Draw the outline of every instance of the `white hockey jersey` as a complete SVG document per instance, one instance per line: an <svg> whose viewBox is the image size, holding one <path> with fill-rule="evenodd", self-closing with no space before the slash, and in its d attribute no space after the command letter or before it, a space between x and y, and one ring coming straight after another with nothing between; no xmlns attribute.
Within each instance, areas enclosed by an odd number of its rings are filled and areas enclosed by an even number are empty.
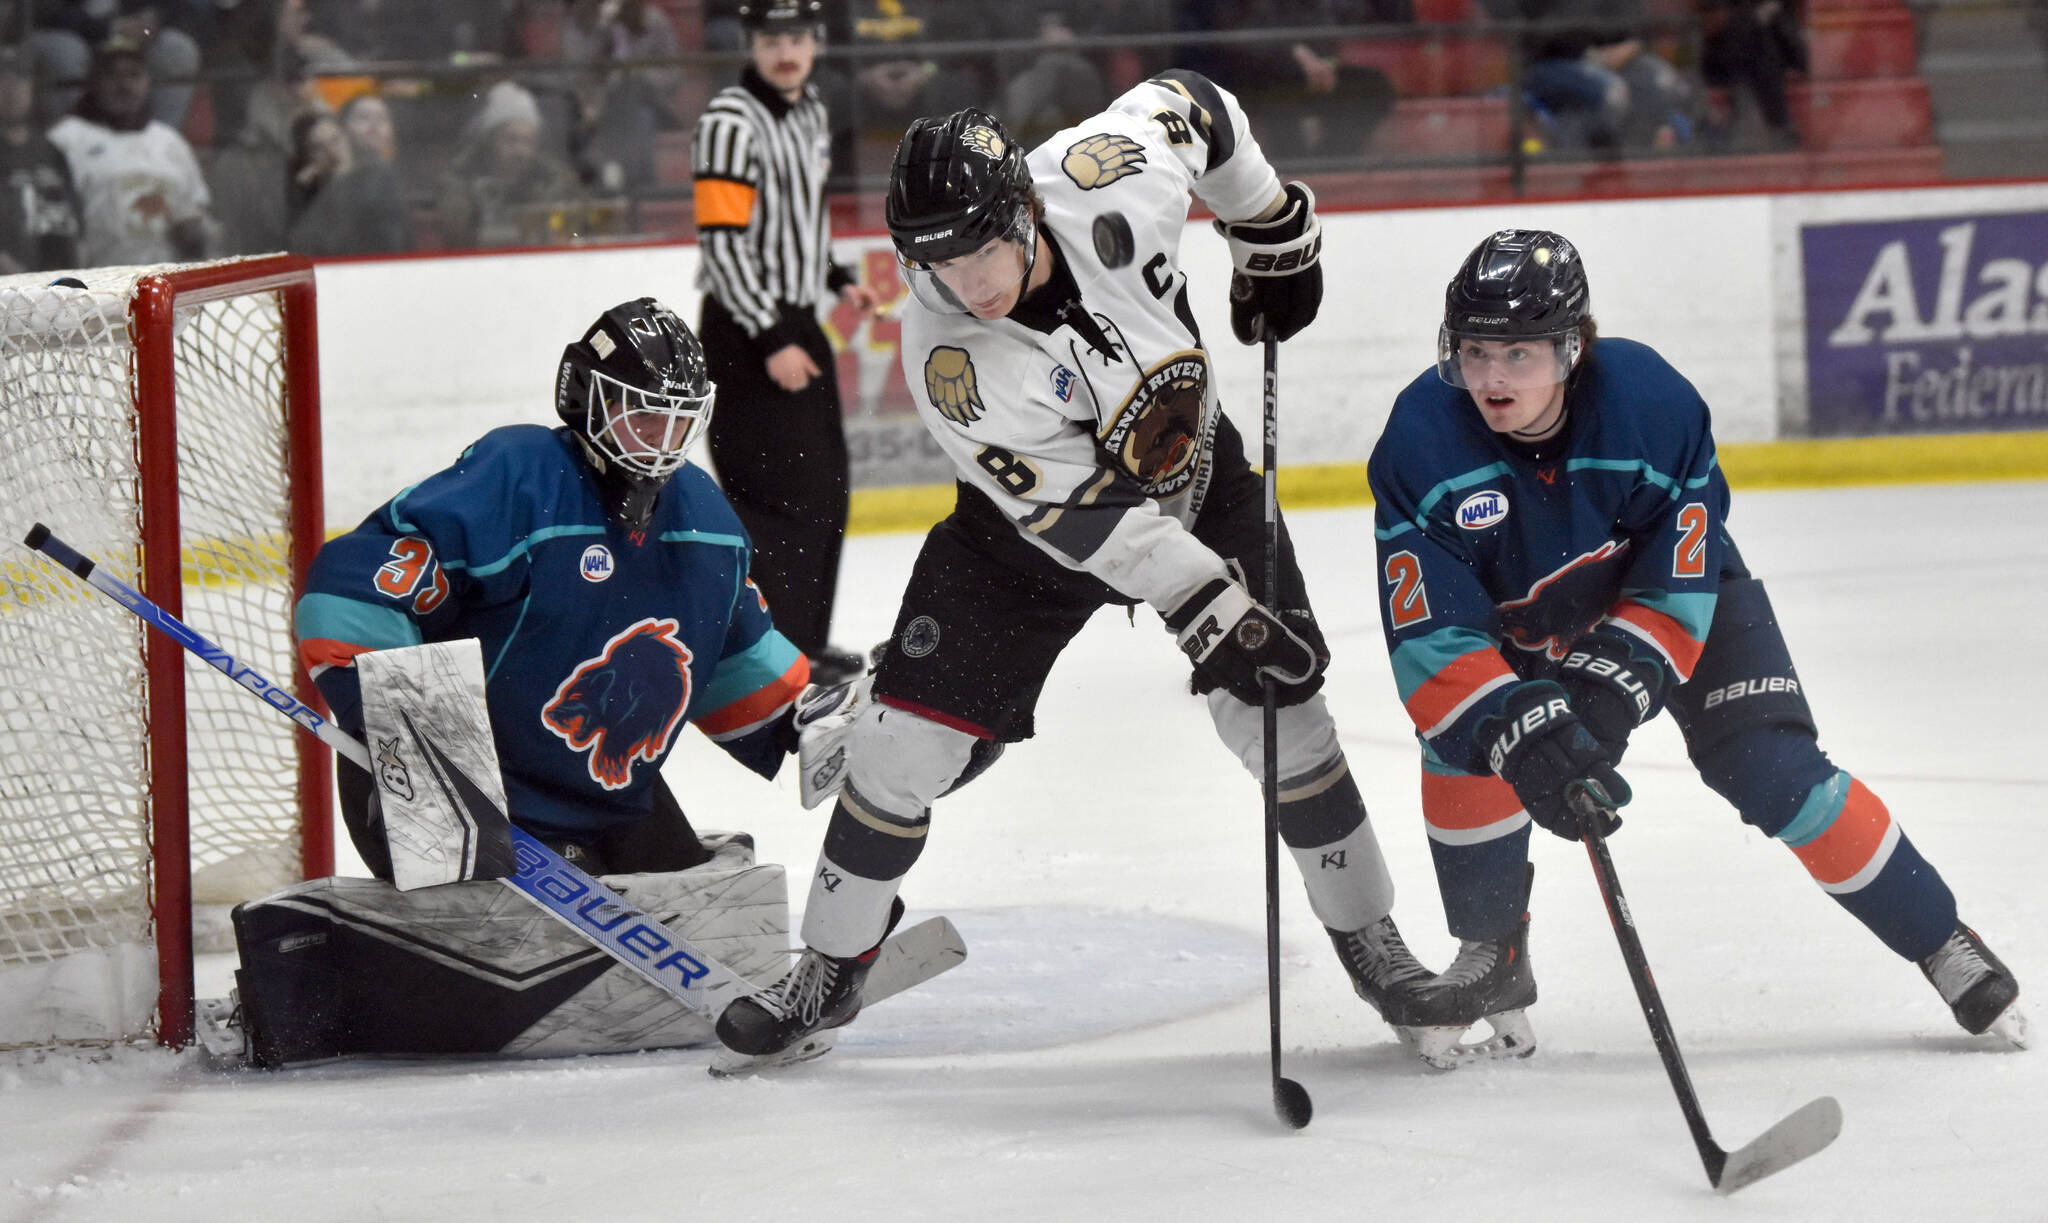
<svg viewBox="0 0 2048 1223"><path fill-rule="evenodd" d="M1213 436L1221 413L1207 351L1200 341L1176 254L1193 193L1226 221L1251 219L1278 198L1282 186L1249 131L1236 98L1199 75L1181 70L1141 83L1113 102L1108 110L1051 137L1028 156L1032 179L1047 208L1042 228L1053 235L1092 324L1083 331L1065 320L1049 335L1009 318L988 321L933 310L909 295L903 307L903 369L924 422L965 481L982 491L1034 543L1062 562L1166 613L1205 583L1228 573L1221 558L1188 531L1210 483Z"/></svg>
<svg viewBox="0 0 2048 1223"><path fill-rule="evenodd" d="M176 223L206 216L211 203L207 184L190 146L177 131L155 119L136 131L115 131L77 116L67 116L52 127L47 137L64 152L73 173L84 217L80 257L85 266L135 265L173 262L180 256L169 232Z"/></svg>

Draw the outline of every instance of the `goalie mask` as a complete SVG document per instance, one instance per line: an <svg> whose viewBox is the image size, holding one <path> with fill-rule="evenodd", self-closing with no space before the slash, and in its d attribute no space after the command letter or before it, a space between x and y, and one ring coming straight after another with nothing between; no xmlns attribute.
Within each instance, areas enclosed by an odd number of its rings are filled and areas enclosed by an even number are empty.
<svg viewBox="0 0 2048 1223"><path fill-rule="evenodd" d="M991 114L970 107L941 118L920 118L906 131L893 161L885 202L885 218L906 284L925 306L944 313L976 313L975 307L1001 299L1030 276L1038 239L1031 209L1032 186L1024 152Z"/></svg>
<svg viewBox="0 0 2048 1223"><path fill-rule="evenodd" d="M1510 229L1491 234L1473 250L1447 287L1445 316L1439 334L1438 373L1445 382L1466 389L1503 377L1511 385L1531 388L1565 382L1583 354L1581 324L1589 313L1589 289L1579 254L1570 242L1551 231Z"/></svg>
<svg viewBox="0 0 2048 1223"><path fill-rule="evenodd" d="M616 306L600 317L579 340L566 347L557 373L556 412L574 432L597 477L607 514L627 530L642 530L650 520L661 489L686 460L691 448L708 427L715 395L700 342L681 319L653 298L643 298Z"/></svg>

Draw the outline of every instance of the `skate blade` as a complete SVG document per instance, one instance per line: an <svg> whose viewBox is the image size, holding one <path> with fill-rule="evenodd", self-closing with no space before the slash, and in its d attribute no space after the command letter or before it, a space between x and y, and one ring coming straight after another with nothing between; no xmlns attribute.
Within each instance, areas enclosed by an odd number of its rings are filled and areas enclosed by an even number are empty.
<svg viewBox="0 0 2048 1223"><path fill-rule="evenodd" d="M224 1069L244 1066L247 1061L247 1046L246 1033L236 1015L238 1003L235 997L199 1000L195 1005L194 1039L211 1066Z"/></svg>
<svg viewBox="0 0 2048 1223"><path fill-rule="evenodd" d="M2002 1038L2014 1048L2023 1050L2030 1047L2030 1033L2027 1019L2016 999L1986 1028L1986 1033Z"/></svg>
<svg viewBox="0 0 2048 1223"><path fill-rule="evenodd" d="M1397 1029L1405 1045L1428 1065L1441 1070L1452 1070L1480 1061L1530 1057L1536 1050L1536 1041L1525 1010L1515 1009L1484 1017L1492 1032L1481 1040L1466 1042L1462 1039L1473 1029L1455 1026L1402 1027Z"/></svg>
<svg viewBox="0 0 2048 1223"><path fill-rule="evenodd" d="M720 1047L706 1069L712 1077L721 1078L749 1077L759 1073L815 1060L830 1052L836 1043L836 1029L827 1029L812 1034L779 1052L761 1055L748 1055Z"/></svg>

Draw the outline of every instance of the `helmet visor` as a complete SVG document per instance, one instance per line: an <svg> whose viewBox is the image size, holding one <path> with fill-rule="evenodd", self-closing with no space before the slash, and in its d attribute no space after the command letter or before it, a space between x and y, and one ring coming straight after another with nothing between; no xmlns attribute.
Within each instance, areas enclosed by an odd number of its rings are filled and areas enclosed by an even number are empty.
<svg viewBox="0 0 2048 1223"><path fill-rule="evenodd" d="M1542 389L1565 381L1579 358L1582 342L1576 330L1533 336L1491 336L1458 334L1443 326L1439 335L1437 369L1441 380L1454 386L1474 391L1514 391Z"/></svg>
<svg viewBox="0 0 2048 1223"><path fill-rule="evenodd" d="M1026 281L1036 258L1036 230L1027 209L1020 208L1009 229L968 254L931 263L909 260L898 254L899 273L911 292L926 307L940 313L967 313L983 318L1001 317L1015 301L1010 294Z"/></svg>
<svg viewBox="0 0 2048 1223"><path fill-rule="evenodd" d="M667 395L630 386L598 370L591 371L588 432L594 443L617 464L640 475L663 478L680 468L694 443L707 430L717 389L708 382L702 396Z"/></svg>

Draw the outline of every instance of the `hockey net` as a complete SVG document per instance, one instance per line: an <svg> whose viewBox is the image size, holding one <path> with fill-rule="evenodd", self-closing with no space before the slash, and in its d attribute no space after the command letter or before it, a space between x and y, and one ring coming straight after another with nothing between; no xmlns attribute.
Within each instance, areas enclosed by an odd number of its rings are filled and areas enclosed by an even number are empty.
<svg viewBox="0 0 2048 1223"><path fill-rule="evenodd" d="M36 522L269 677L312 695L296 666L289 619L303 573L321 539L317 369L312 268L304 258L281 256L176 267L99 269L0 278L0 854L0 1047L140 1039L184 1045L192 1035L194 906L226 906L332 870L328 765L289 722L132 615L20 544Z"/></svg>

